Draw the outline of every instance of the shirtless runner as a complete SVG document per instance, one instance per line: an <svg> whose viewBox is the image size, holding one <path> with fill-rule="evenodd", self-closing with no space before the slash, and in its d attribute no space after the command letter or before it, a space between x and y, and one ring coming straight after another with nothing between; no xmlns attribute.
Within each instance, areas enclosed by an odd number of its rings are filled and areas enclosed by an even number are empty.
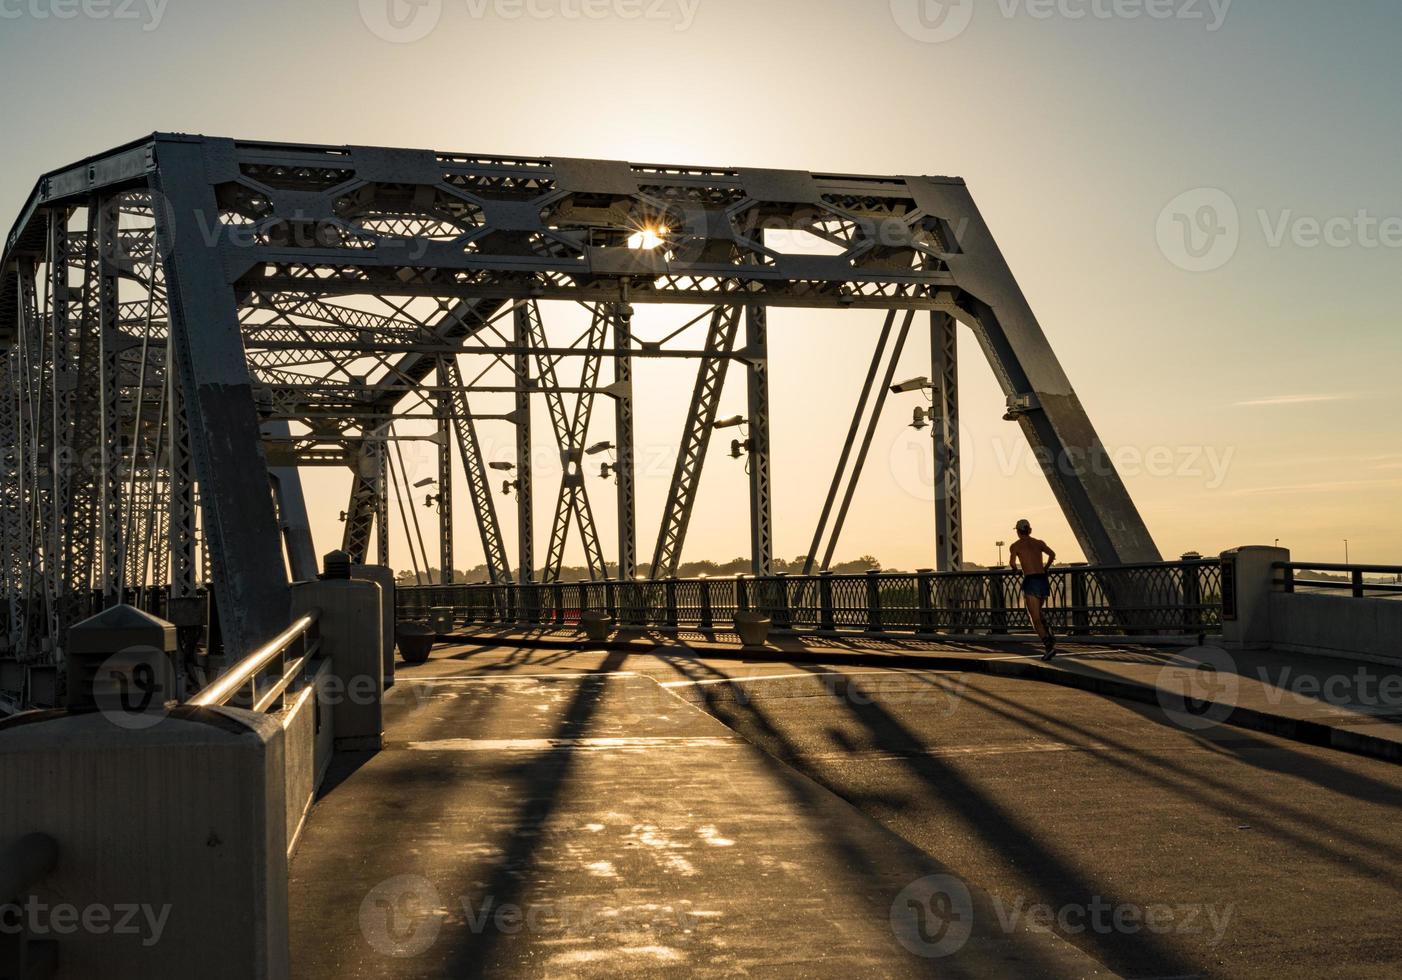
<svg viewBox="0 0 1402 980"><path fill-rule="evenodd" d="M1019 538L1009 549L1010 569L1023 575L1022 592L1032 625L1043 642L1045 653L1043 660L1050 661L1056 656L1056 641L1053 633L1046 625L1042 614L1043 604L1050 598L1050 583L1048 572L1056 557L1055 552L1041 540L1031 536L1032 529L1029 521L1025 519L1017 521L1016 530Z"/></svg>

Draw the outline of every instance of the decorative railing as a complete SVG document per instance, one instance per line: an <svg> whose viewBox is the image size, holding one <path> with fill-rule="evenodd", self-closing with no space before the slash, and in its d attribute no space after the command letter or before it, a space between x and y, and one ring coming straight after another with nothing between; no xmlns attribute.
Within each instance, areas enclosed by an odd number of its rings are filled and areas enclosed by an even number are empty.
<svg viewBox="0 0 1402 980"><path fill-rule="evenodd" d="M428 619L436 609L449 609L455 624L494 624L514 626L572 627L586 609L607 612L623 627L663 629L727 630L735 613L755 610L771 617L775 630L926 635L999 635L1031 631L1030 622L1021 601L1021 577L1005 570L949 573L869 573L862 575L775 576L626 582L622 581L499 585L407 586L395 590L400 620ZM1052 593L1045 607L1047 620L1057 632L1072 635L1196 635L1221 631L1222 570L1219 560L1189 558L1181 561L1129 566L1059 566L1050 573Z"/></svg>

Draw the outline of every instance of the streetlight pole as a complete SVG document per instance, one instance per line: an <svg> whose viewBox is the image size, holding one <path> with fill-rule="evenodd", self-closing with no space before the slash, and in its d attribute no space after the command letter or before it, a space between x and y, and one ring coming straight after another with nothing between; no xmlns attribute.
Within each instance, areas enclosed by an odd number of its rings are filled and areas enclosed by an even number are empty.
<svg viewBox="0 0 1402 980"><path fill-rule="evenodd" d="M1350 564L1349 555L1349 540L1344 538L1345 554L1345 565Z"/></svg>
<svg viewBox="0 0 1402 980"><path fill-rule="evenodd" d="M1000 569L1003 565L1002 550L1005 545L1005 542L1000 540L996 542L998 550L998 566Z"/></svg>

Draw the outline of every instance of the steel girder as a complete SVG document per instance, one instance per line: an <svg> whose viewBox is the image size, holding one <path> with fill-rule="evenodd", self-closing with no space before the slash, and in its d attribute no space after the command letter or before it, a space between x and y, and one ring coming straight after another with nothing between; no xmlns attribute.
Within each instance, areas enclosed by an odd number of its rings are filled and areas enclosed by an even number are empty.
<svg viewBox="0 0 1402 980"><path fill-rule="evenodd" d="M510 565L497 516L485 463L456 358L451 355L439 359L441 377L445 377L452 404L453 424L481 537L488 572L493 582L503 584L511 582Z"/></svg>
<svg viewBox="0 0 1402 980"><path fill-rule="evenodd" d="M934 442L934 484L936 511L936 545L937 567L938 571L960 571L963 563L962 532L962 508L959 429L958 323L951 315L937 311L931 314L931 338L933 393L932 435Z"/></svg>
<svg viewBox="0 0 1402 980"><path fill-rule="evenodd" d="M591 321L579 345L585 353L580 384L572 416L567 412L556 368L557 359L547 354L548 342L537 303L531 302L524 306L524 325L536 358L538 385L545 395L562 463L562 479L552 523L546 562L542 574L544 582L559 581L572 515L579 528L587 565L592 580L607 578L607 571L593 516L582 466L586 439L592 415L607 325L603 312L597 307L592 308Z"/></svg>
<svg viewBox="0 0 1402 980"><path fill-rule="evenodd" d="M225 605L275 608L284 584L252 581L276 566L273 496L266 489L269 465L255 432L266 422L288 422L290 435L268 440L281 466L365 459L346 535L363 556L378 512L381 544L387 537L381 434L420 405L439 417L424 383L442 356L487 346L495 317L517 303L561 298L595 305L612 324L618 399L620 575L634 574L631 361L635 356L687 356L634 343L628 314L637 302L746 307L751 429L765 401L762 310L771 306L935 311L971 326L1089 559L1106 564L1156 559L1157 551L962 180L938 177L886 177L485 156L362 147L284 145L159 134L45 176L5 242L0 268L0 338L16 388L10 419L0 430L16 469L3 491L19 519L5 525L11 634L31 621L41 633L57 628L47 593L78 589L89 566L94 585L112 598L128 575L181 574L212 558L216 594ZM768 554L766 432L751 432L752 556L761 568ZM53 479L53 454L81 445L92 451L93 467ZM773 230L804 233L826 243L827 254L794 254L776 243ZM958 483L946 480L942 560L952 560ZM233 648L264 631L261 613L225 618ZM164 239L118 224L129 209L162 226ZM507 569L497 532L483 531L493 577ZM944 383L941 419L957 424L956 388ZM137 492L156 502L163 513L125 515ZM132 377L144 367L165 394L142 392ZM662 239L654 250L629 246L644 228ZM946 439L944 475L957 471L957 445ZM473 494L480 525L495 522L480 494ZM150 363L132 352L148 325ZM231 486L207 486L212 475L239 470ZM452 412L461 450L467 413ZM156 279L159 269L171 283L169 302ZM147 544L164 536L171 554ZM195 526L207 547L196 556ZM579 494L567 514L585 509Z"/></svg>
<svg viewBox="0 0 1402 980"><path fill-rule="evenodd" d="M725 357L713 357L701 362L683 430L681 443L663 513L661 526L652 561L651 576L655 579L676 577L707 451L717 417L721 395L730 361ZM706 344L706 351L724 355L733 351L739 324L739 309L733 306L716 308L712 313Z"/></svg>

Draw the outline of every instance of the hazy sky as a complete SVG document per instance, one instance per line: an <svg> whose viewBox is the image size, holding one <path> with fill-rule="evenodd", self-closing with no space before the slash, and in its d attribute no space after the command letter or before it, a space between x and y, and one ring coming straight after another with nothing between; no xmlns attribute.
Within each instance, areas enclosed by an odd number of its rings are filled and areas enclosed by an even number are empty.
<svg viewBox="0 0 1402 980"><path fill-rule="evenodd" d="M1395 382L1402 359L1402 212L1399 48L1402 8L1393 0L989 0L920 6L915 0L419 0L239 0L0 0L0 83L4 86L0 221L8 226L40 173L157 129L272 140L417 146L444 150L879 173L955 174L965 177L1165 555L1279 540L1305 560L1342 561L1346 537L1354 561L1402 561L1402 451ZM880 320L874 314L775 311L771 337L778 554L805 552ZM1014 425L1002 421L1002 398L970 334L963 345L966 554L985 563L1023 514L1071 558L1077 550ZM838 555L875 554L898 568L933 564L933 518L907 399L891 401ZM639 371L640 558L649 559L694 368L645 361ZM727 559L748 552L743 466L716 452L706 472L686 557ZM320 550L338 541L343 478L322 473L309 482ZM660 337L683 311L643 308L636 332ZM906 348L902 377L930 373L925 331ZM605 542L613 541L608 485L590 481ZM459 521L459 566L481 560L469 520ZM542 552L554 487L544 475L537 489ZM727 389L726 414L744 410L743 376L736 370ZM508 458L511 433L486 433L497 458ZM551 439L543 403L536 414L539 443ZM602 412L590 435L613 435ZM510 502L498 496L512 541Z"/></svg>

